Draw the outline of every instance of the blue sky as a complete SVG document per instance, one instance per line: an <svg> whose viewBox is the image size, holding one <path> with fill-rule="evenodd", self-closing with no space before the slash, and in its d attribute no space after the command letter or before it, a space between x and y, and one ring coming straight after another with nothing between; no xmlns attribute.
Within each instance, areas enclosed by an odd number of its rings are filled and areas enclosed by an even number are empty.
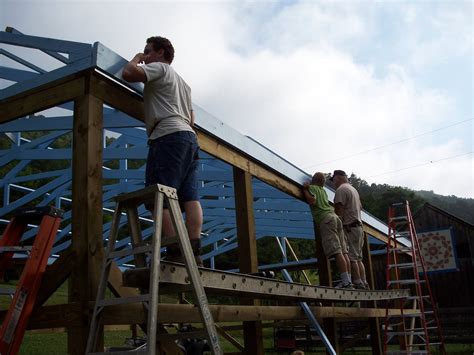
<svg viewBox="0 0 474 355"><path fill-rule="evenodd" d="M170 38L176 47L175 67L192 87L195 102L226 123L243 133L250 136L309 172L341 169L354 173L370 182L384 183L434 191L440 194L473 197L473 45L473 1L263 1L257 2L207 1L169 2L147 1L42 1L2 0L0 7L0 26L14 26L27 34L92 43L98 40L128 59L142 49L146 38L159 33ZM372 149L466 120L470 121L380 149ZM336 160L348 156L352 158Z"/></svg>

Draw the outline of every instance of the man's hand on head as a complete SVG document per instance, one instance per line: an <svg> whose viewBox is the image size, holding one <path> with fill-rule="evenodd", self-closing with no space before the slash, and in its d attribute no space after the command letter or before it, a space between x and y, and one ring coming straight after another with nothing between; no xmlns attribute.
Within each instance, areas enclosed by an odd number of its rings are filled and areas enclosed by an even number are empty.
<svg viewBox="0 0 474 355"><path fill-rule="evenodd" d="M122 74L123 79L129 82L146 82L146 75L144 70L138 64L145 61L148 56L143 53L137 53L131 61L125 65Z"/></svg>
<svg viewBox="0 0 474 355"><path fill-rule="evenodd" d="M146 55L143 53L137 53L132 60L133 62L142 63L140 62L145 62L147 55Z"/></svg>

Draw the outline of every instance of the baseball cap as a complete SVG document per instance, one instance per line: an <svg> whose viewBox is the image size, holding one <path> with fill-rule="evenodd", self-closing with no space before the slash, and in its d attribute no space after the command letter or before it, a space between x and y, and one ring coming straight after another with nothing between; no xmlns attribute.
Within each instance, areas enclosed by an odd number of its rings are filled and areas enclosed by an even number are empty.
<svg viewBox="0 0 474 355"><path fill-rule="evenodd" d="M333 181L334 177L337 176L343 176L347 177L347 174L342 170L335 170L334 169L333 176L328 180Z"/></svg>

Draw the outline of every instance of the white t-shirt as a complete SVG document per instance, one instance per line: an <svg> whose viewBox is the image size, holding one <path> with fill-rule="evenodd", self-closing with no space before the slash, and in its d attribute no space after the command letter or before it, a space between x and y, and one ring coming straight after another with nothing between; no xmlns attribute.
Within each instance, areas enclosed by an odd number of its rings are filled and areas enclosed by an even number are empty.
<svg viewBox="0 0 474 355"><path fill-rule="evenodd" d="M352 223L357 221L361 221L361 209L362 207L359 194L353 186L348 183L344 183L336 189L334 200L334 203L341 203L343 207L342 221L344 225L348 225Z"/></svg>
<svg viewBox="0 0 474 355"><path fill-rule="evenodd" d="M158 62L141 65L146 75L147 79L144 90L145 123L149 139L155 139L162 136L179 131L193 131L190 125L191 121L192 102L191 99L191 89L187 84L174 70L169 64Z"/></svg>

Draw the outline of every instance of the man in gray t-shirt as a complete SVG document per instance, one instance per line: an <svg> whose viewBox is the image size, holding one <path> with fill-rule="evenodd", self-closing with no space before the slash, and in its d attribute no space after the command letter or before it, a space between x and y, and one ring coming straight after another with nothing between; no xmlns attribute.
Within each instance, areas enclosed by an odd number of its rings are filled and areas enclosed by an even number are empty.
<svg viewBox="0 0 474 355"><path fill-rule="evenodd" d="M349 182L346 173L341 170L335 170L331 179L334 182L336 189L334 200L335 211L342 221L347 241L349 251L348 254L351 265L351 274L353 283L355 288L363 289L368 288L368 284L366 280L365 268L363 262L362 251L365 239L362 226L361 211L362 207L359 195L357 191Z"/></svg>
<svg viewBox="0 0 474 355"><path fill-rule="evenodd" d="M146 186L157 183L176 188L179 201L186 214L186 225L197 262L200 263L200 236L202 225L202 211L198 195L198 182L197 178L199 145L193 128L194 122L190 87L175 71L170 65L174 57L174 48L168 39L159 36L148 38L143 54L139 52L123 69L122 78L129 82L144 82L144 105L145 121L148 138L149 148L146 170ZM174 236L175 233L167 206L165 204L163 214L163 235L169 237ZM178 261L179 248L171 245L167 254L171 255L171 260ZM154 206L147 206L152 211Z"/></svg>

